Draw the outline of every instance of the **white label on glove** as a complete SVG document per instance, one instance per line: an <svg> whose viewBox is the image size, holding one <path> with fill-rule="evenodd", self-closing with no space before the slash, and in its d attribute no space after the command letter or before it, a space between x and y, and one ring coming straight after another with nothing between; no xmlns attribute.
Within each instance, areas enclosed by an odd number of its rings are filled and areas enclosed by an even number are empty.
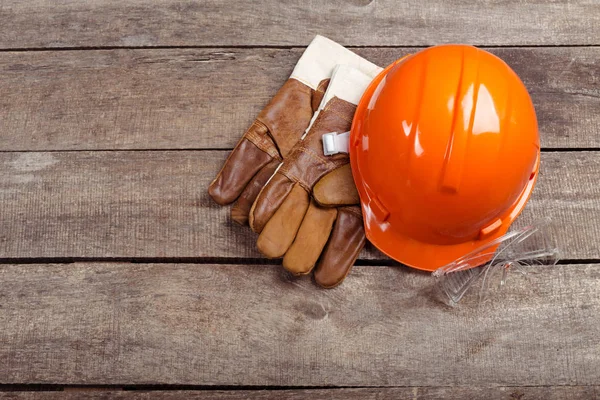
<svg viewBox="0 0 600 400"><path fill-rule="evenodd" d="M349 138L350 132L346 132L339 134L336 132L331 132L323 135L322 138L324 155L328 156L340 153L349 153Z"/></svg>

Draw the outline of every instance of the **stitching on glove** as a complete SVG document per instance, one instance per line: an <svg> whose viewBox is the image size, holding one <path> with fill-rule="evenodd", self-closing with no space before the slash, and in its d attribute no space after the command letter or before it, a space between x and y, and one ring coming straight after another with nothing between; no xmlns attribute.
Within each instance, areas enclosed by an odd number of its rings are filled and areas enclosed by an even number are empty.
<svg viewBox="0 0 600 400"><path fill-rule="evenodd" d="M352 118L347 118L349 117L341 113L334 109L331 109L329 112L339 117L345 121L346 122L350 124L352 123Z"/></svg>
<svg viewBox="0 0 600 400"><path fill-rule="evenodd" d="M268 134L268 129L265 124L258 120L255 120L244 136L252 143L261 150L276 159L281 160L281 157L278 150L276 149L272 140Z"/></svg>
<svg viewBox="0 0 600 400"><path fill-rule="evenodd" d="M307 183L302 179L294 174L288 169L283 170L283 166L278 173L280 173L288 179L294 184L298 184L310 194L311 190Z"/></svg>
<svg viewBox="0 0 600 400"><path fill-rule="evenodd" d="M328 165L328 160L324 160L319 154L315 153L312 149L302 145L298 150L299 153L303 153L305 154L311 159L315 162L316 162L320 165Z"/></svg>
<svg viewBox="0 0 600 400"><path fill-rule="evenodd" d="M316 90L317 93L324 93L328 85L329 81L329 79L323 79L319 84Z"/></svg>

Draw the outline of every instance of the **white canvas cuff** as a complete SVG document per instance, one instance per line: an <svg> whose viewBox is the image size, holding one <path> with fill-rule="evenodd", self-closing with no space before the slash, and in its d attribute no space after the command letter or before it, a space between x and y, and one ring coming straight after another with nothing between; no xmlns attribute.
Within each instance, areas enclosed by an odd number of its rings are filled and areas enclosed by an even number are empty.
<svg viewBox="0 0 600 400"><path fill-rule="evenodd" d="M322 109L334 96L357 106L364 92L375 76L366 74L360 70L348 65L337 65L333 71L330 82L318 109Z"/></svg>
<svg viewBox="0 0 600 400"><path fill-rule="evenodd" d="M316 89L322 80L330 78L335 68L339 64L344 64L355 68L370 76L375 77L381 70L381 68L356 54L337 43L318 34L312 41L305 51L296 65L290 77L301 82L316 91Z"/></svg>

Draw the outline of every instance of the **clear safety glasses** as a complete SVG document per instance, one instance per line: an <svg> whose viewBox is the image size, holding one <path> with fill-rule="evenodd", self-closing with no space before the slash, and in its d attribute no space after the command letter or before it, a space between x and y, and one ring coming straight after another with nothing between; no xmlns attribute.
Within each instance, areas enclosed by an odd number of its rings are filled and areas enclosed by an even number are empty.
<svg viewBox="0 0 600 400"><path fill-rule="evenodd" d="M511 232L480 248L434 271L433 275L437 280L438 288L449 305L456 305L470 289L479 286L479 303L483 302L492 290L505 285L508 275L511 271L527 273L522 267L538 265L543 266L551 266L557 263L559 254L552 237L548 231L548 220L544 220L530 226Z"/></svg>

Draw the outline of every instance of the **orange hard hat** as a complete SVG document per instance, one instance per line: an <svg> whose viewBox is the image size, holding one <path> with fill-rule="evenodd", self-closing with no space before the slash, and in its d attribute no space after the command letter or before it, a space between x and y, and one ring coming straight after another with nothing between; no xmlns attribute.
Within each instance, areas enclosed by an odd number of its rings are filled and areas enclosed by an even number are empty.
<svg viewBox="0 0 600 400"><path fill-rule="evenodd" d="M503 235L522 210L530 195L538 174L540 151L538 128L534 107L524 84L505 62L488 52L466 45L443 45L429 48L399 60L376 77L364 94L358 106L352 126L349 149L353 174L361 199L367 237L378 248L393 259L411 267L432 271L469 253Z"/></svg>

